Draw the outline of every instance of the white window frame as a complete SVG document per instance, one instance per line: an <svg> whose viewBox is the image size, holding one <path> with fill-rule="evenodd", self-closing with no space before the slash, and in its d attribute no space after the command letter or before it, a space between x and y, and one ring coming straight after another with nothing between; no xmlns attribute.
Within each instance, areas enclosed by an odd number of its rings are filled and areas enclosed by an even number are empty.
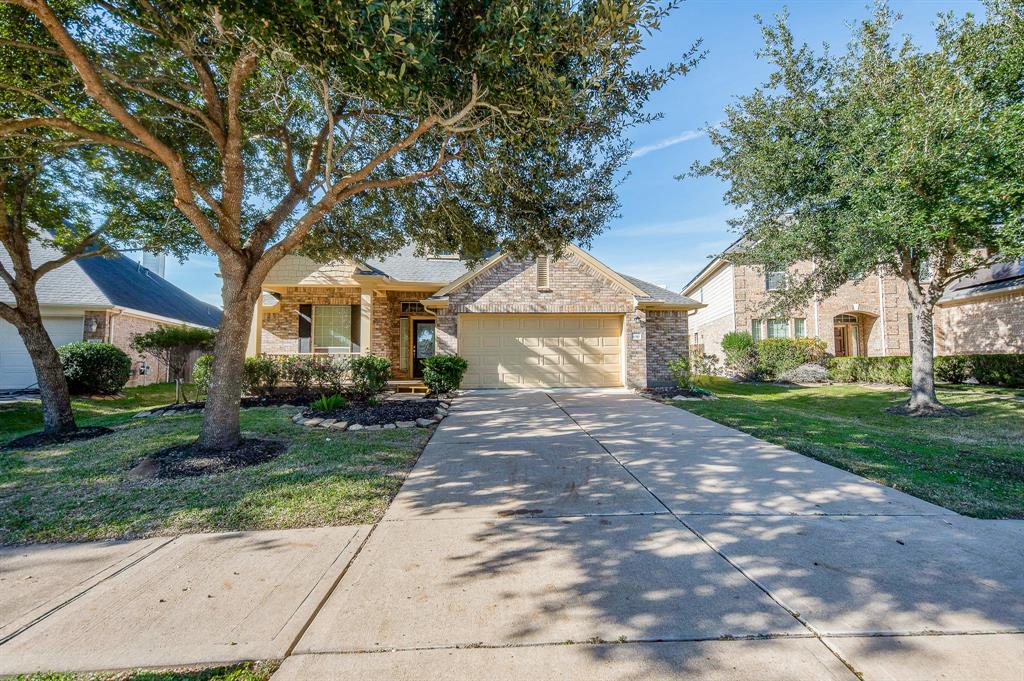
<svg viewBox="0 0 1024 681"><path fill-rule="evenodd" d="M353 320L353 305L312 305L312 316L310 345L311 349L314 354L351 354L353 350L352 330ZM348 308L349 312L349 329L346 335L349 342L347 348L343 346L326 346L317 344L317 325L320 308Z"/></svg>
<svg viewBox="0 0 1024 681"><path fill-rule="evenodd" d="M766 338L790 338L789 320L785 318L770 318L765 320L766 324ZM784 322L784 332L782 336L776 335L772 335L772 322L776 322L776 329L780 326L777 322Z"/></svg>
<svg viewBox="0 0 1024 681"><path fill-rule="evenodd" d="M780 290L784 285L786 274L786 270L766 270L764 282L766 291L773 291ZM773 287L771 284L773 277L779 277L783 280L780 284Z"/></svg>

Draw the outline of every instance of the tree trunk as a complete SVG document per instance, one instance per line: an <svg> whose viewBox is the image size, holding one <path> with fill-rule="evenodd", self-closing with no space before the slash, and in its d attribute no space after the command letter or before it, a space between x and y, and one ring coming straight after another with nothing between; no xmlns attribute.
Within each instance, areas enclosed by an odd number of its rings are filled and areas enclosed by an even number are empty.
<svg viewBox="0 0 1024 681"><path fill-rule="evenodd" d="M72 410L69 392L59 356L48 334L42 324L41 318L37 318L27 323L18 326L18 330L29 354L34 367L40 392L44 424L44 432L54 434L72 431L77 429Z"/></svg>
<svg viewBox="0 0 1024 681"><path fill-rule="evenodd" d="M912 302L913 319L912 378L910 398L906 406L908 413L929 414L946 410L936 397L934 377L934 343L933 306L926 302Z"/></svg>
<svg viewBox="0 0 1024 681"><path fill-rule="evenodd" d="M225 303L215 343L210 385L207 394L202 427L198 441L200 447L215 450L226 450L237 446L240 441L240 406L244 360L256 298L261 289L257 285L254 292L228 280L229 275L222 270L224 278Z"/></svg>

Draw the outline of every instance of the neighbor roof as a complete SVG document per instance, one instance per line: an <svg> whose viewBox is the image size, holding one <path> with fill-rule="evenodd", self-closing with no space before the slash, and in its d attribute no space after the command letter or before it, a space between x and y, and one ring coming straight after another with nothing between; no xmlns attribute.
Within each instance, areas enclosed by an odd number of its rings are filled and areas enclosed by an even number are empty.
<svg viewBox="0 0 1024 681"><path fill-rule="evenodd" d="M44 275L37 286L39 301L41 305L67 305L98 308L121 307L152 314L187 323L214 328L219 325L221 310L197 299L136 262L115 251L112 255L91 257L75 260ZM30 246L30 255L33 263L40 263L60 257L60 251L35 240ZM13 303L13 297L4 286L0 291L0 300ZM8 266L11 260L6 251L0 248L0 259Z"/></svg>
<svg viewBox="0 0 1024 681"><path fill-rule="evenodd" d="M651 301L661 303L672 305L690 305L698 307L702 306L700 302L669 290L657 285L621 273L617 273L632 284L642 290L649 296Z"/></svg>
<svg viewBox="0 0 1024 681"><path fill-rule="evenodd" d="M415 255L415 245L408 245L393 255L377 259L369 259L364 262L371 269L369 274L382 275L398 281L433 283L447 283L455 280L467 272L468 268L463 260L455 258L434 258Z"/></svg>
<svg viewBox="0 0 1024 681"><path fill-rule="evenodd" d="M724 255L735 253L741 251L744 236L737 239L719 254L710 260L710 262L703 268L682 288L682 292L685 293L706 275L721 264L725 264Z"/></svg>
<svg viewBox="0 0 1024 681"><path fill-rule="evenodd" d="M1009 289L1015 289L1024 286L1024 257L1016 261L1000 263L979 271L970 276L958 281L949 288L940 303L963 299Z"/></svg>

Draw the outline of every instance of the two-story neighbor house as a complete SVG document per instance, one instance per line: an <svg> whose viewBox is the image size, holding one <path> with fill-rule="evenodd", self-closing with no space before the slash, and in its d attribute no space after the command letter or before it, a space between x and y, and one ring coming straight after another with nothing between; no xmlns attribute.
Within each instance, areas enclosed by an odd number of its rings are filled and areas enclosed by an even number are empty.
<svg viewBox="0 0 1024 681"><path fill-rule="evenodd" d="M459 353L469 364L463 387L481 388L657 386L671 383L667 362L687 353L687 314L702 304L670 291L614 271L577 247L568 247L561 258L515 259L500 252L472 270L455 255L441 254L420 258L412 245L390 257L362 262L345 259L321 265L303 256L288 256L275 267L265 281L250 335L248 355L331 354L372 354L390 359L394 379L414 380L422 375L422 360L437 353Z"/></svg>
<svg viewBox="0 0 1024 681"><path fill-rule="evenodd" d="M813 337L825 341L828 352L837 356L870 356L909 355L911 351L911 311L906 284L897 277L871 274L843 285L836 293L783 316L771 316L767 311L769 293L781 284L787 272L765 272L761 268L730 263L726 256L741 246L738 241L713 260L684 287L682 294L706 305L692 313L689 326L691 348L722 357L721 341L728 331L748 331L757 339L779 337ZM1024 351L1024 269L1019 262L987 268L973 277L954 284L940 302L935 314L936 354L1012 353ZM805 272L811 263L801 263L793 267L795 273Z"/></svg>

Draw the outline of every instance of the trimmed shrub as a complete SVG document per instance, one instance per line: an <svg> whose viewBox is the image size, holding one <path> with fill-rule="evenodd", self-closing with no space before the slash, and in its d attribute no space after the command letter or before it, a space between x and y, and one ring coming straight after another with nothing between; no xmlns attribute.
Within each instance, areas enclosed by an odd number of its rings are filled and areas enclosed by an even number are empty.
<svg viewBox="0 0 1024 681"><path fill-rule="evenodd" d="M354 357L349 361L352 383L350 391L354 398L364 400L368 399L383 391L387 384L391 368L390 361L384 358L371 355Z"/></svg>
<svg viewBox="0 0 1024 681"><path fill-rule="evenodd" d="M351 361L348 357L335 355L292 355L274 359L279 368L280 379L292 384L298 392L305 393L311 392L314 388L328 391L333 394L345 392L349 378Z"/></svg>
<svg viewBox="0 0 1024 681"><path fill-rule="evenodd" d="M680 388L687 389L692 389L693 386L691 378L691 367L688 358L684 357L680 357L668 363L668 369L673 379Z"/></svg>
<svg viewBox="0 0 1024 681"><path fill-rule="evenodd" d="M956 384L964 383L967 379L971 377L971 361L969 356L961 355L954 356L935 356L934 363L935 380L942 382Z"/></svg>
<svg viewBox="0 0 1024 681"><path fill-rule="evenodd" d="M263 357L247 357L244 362L242 388L243 392L250 394L265 395L271 393L276 386L280 379L280 373L278 363L271 358Z"/></svg>
<svg viewBox="0 0 1024 681"><path fill-rule="evenodd" d="M192 377L193 383L199 393L205 393L208 391L212 377L212 366L214 358L213 354L206 354L198 357L193 366L192 373Z"/></svg>
<svg viewBox="0 0 1024 681"><path fill-rule="evenodd" d="M967 355L970 365L971 375L981 384L1017 388L1024 388L1024 355L1018 354L998 354L986 355Z"/></svg>
<svg viewBox="0 0 1024 681"><path fill-rule="evenodd" d="M441 394L452 392L458 388L468 367L467 361L459 355L436 355L423 361L423 381L433 393Z"/></svg>
<svg viewBox="0 0 1024 681"><path fill-rule="evenodd" d="M777 381L792 383L823 383L828 381L828 370L820 363L809 362L796 367L782 371L777 377Z"/></svg>
<svg viewBox="0 0 1024 681"><path fill-rule="evenodd" d="M757 359L756 366L759 374L766 379L773 380L783 373L796 368L804 364L821 361L824 355L826 344L822 341L817 339L803 338L799 339L777 338L763 340L757 344Z"/></svg>
<svg viewBox="0 0 1024 681"><path fill-rule="evenodd" d="M116 394L128 381L131 375L132 363L128 355L115 346L104 343L75 342L60 347L58 351L70 392L74 394L88 395L93 394Z"/></svg>
<svg viewBox="0 0 1024 681"><path fill-rule="evenodd" d="M756 344L749 332L734 332L725 333L722 340L722 347L726 358L725 362L726 366L739 372L746 374L752 373L756 365Z"/></svg>
<svg viewBox="0 0 1024 681"><path fill-rule="evenodd" d="M911 382L911 356L891 356L889 357L837 357L830 359L828 367L828 375L831 380L839 382L858 382L881 383L909 386Z"/></svg>

